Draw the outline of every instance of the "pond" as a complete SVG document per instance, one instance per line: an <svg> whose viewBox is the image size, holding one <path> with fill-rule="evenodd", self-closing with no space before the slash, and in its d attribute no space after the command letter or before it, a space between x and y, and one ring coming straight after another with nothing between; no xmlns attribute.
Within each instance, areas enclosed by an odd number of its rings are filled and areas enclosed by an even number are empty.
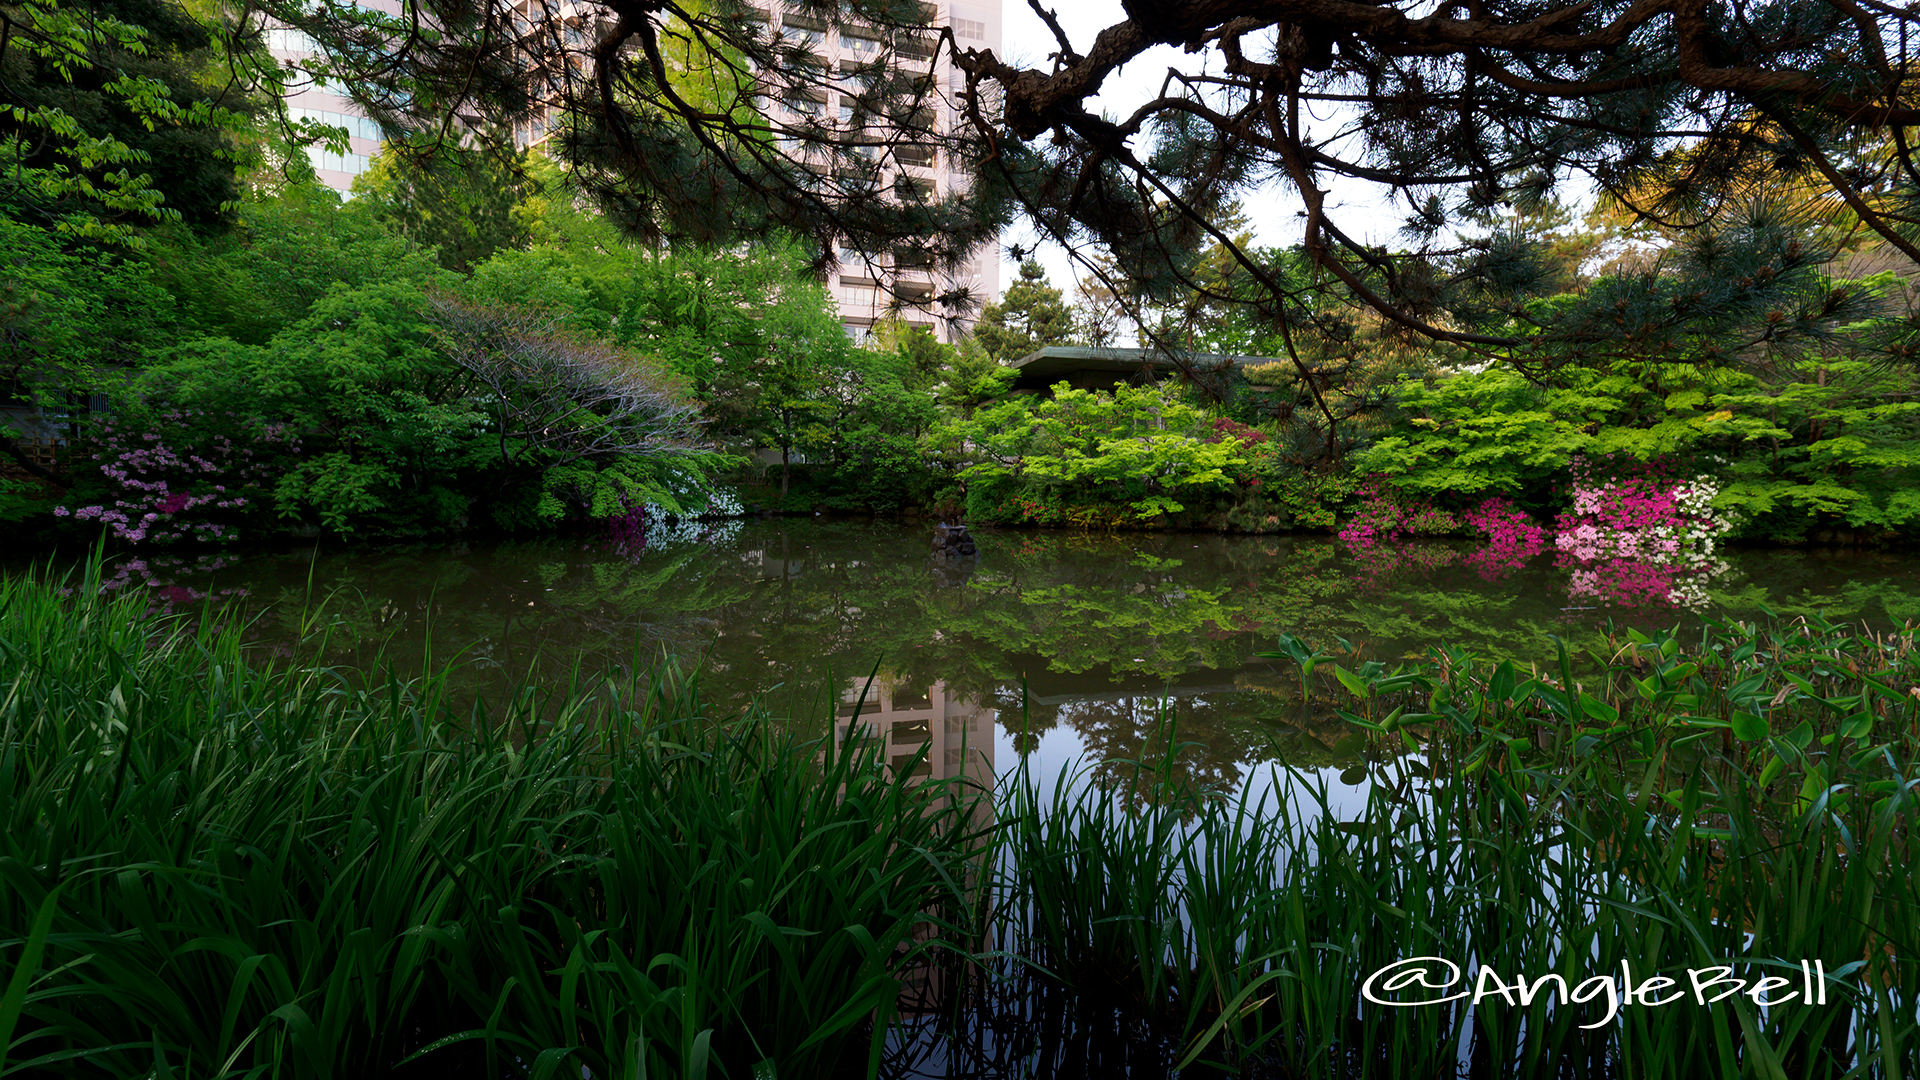
<svg viewBox="0 0 1920 1080"><path fill-rule="evenodd" d="M1293 664L1263 657L1285 633L1353 662L1414 657L1442 643L1518 660L1552 660L1556 635L1577 650L1614 651L1622 628L1698 628L1702 619L1814 616L1888 627L1920 616L1920 558L1911 553L1830 549L1724 551L1713 564L1673 575L1638 567L1566 566L1551 553L1503 560L1468 542L1412 541L1356 553L1332 537L981 531L975 558L930 556L931 527L882 522L775 519L696 524L639 549L586 538L360 547L330 545L211 558L121 557L107 582L187 611L209 595L238 604L267 648L284 654L322 642L328 662L416 674L424 664L454 664L460 689L484 696L527 676L547 684L670 653L699 664L706 699L729 712L758 697L776 714L817 719L835 712L844 730L863 691L860 719L900 757L927 746L919 768L944 775L966 759L1000 773L1025 760L1041 776L1074 760L1158 758L1170 715L1187 750L1178 761L1187 782L1230 788L1252 763L1282 758L1300 769L1331 766L1344 725L1328 708L1303 705Z"/></svg>

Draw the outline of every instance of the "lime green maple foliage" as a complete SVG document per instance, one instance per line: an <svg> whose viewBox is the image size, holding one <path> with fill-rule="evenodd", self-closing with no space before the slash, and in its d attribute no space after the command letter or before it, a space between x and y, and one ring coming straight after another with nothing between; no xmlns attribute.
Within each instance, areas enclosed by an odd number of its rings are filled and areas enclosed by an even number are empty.
<svg viewBox="0 0 1920 1080"><path fill-rule="evenodd" d="M934 445L962 467L961 480L1003 493L1008 502L998 510L1040 521L1072 520L1071 507L1124 507L1125 515L1141 521L1184 510L1182 496L1225 487L1230 481L1228 470L1246 464L1238 439L1214 435L1210 415L1156 388L1121 387L1112 392L1076 390L1062 382L1046 397L1018 396L981 409L969 420L951 421L933 433Z"/></svg>

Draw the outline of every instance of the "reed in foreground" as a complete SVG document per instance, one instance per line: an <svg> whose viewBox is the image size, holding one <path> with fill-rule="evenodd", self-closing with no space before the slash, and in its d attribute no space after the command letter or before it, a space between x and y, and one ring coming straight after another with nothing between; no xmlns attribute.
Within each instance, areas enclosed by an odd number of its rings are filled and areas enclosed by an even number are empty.
<svg viewBox="0 0 1920 1080"><path fill-rule="evenodd" d="M1364 800L1343 804L1318 776L1286 772L1230 796L1181 791L1150 763L1101 771L1124 787L1015 773L1002 782L989 819L958 782L916 782L860 745L839 746L761 717L707 718L691 681L666 664L639 678L511 696L496 713L455 714L441 678L409 682L247 659L239 628L152 618L135 602L29 577L0 585L0 1075L257 1077L900 1076L938 1061L937 1075L975 1078L1053 1075L1383 1077L1894 1077L1920 1074L1920 884L1912 846L1920 783L1900 651L1870 663L1823 643L1767 666L1763 644L1689 651L1649 638L1644 661L1584 685L1450 654L1424 665L1350 672L1331 686L1373 784ZM1608 1004L1593 979L1673 977L1722 965L1790 981L1769 995ZM1406 1008L1368 999L1379 972L1418 956L1459 964L1467 997ZM1479 970L1527 987L1473 997ZM930 967L936 996L901 996ZM1734 716L1768 701L1767 731Z"/></svg>
<svg viewBox="0 0 1920 1080"><path fill-rule="evenodd" d="M440 680L378 682L330 671L247 663L239 629L148 618L140 600L106 600L86 581L64 596L46 580L0 582L0 1017L1 1074L182 1077L581 1076L821 1075L871 1072L904 972L943 934L942 913L966 911L950 867L965 864L977 839L938 788L896 780L871 754L779 733L759 718L714 723L702 715L690 682L666 666L635 687L576 686L547 702L520 701L499 715L451 715Z"/></svg>

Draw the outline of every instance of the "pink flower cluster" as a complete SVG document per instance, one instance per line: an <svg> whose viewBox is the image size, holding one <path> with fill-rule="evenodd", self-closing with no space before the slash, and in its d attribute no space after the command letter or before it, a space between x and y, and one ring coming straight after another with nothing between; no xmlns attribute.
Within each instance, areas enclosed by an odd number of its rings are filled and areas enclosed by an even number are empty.
<svg viewBox="0 0 1920 1080"><path fill-rule="evenodd" d="M1428 500L1408 501L1390 489L1382 477L1374 476L1367 479L1356 492L1363 506L1338 533L1340 540L1359 553L1408 535L1431 535L1449 533L1458 526L1453 515L1439 509Z"/></svg>
<svg viewBox="0 0 1920 1080"><path fill-rule="evenodd" d="M149 610L158 613L172 613L177 605L191 604L211 598L219 599L246 597L250 591L243 587L230 587L215 589L198 589L172 580L183 575L205 575L232 565L226 558L203 555L191 561L178 557L160 557L121 560L116 566L113 574L102 578L99 587L100 593L113 593L136 586L145 586Z"/></svg>
<svg viewBox="0 0 1920 1080"><path fill-rule="evenodd" d="M1602 481L1586 463L1577 463L1572 509L1559 518L1555 543L1562 567L1576 567L1570 580L1571 594L1632 606L1658 602L1693 607L1705 601L1705 582L1726 568L1714 558L1715 543L1734 528L1734 518L1711 507L1719 487L1707 476L1681 478L1665 474L1659 466L1643 466L1621 480Z"/></svg>
<svg viewBox="0 0 1920 1080"><path fill-rule="evenodd" d="M1706 583L1728 567L1713 557L1716 542L1734 528L1734 519L1711 506L1718 489L1710 477L1679 477L1657 464L1632 466L1624 477L1604 478L1598 465L1583 461L1574 463L1573 507L1558 518L1552 533L1503 497L1488 498L1457 520L1487 538L1487 545L1464 559L1486 580L1497 580L1518 569L1553 543L1559 568L1569 570L1569 594L1625 606L1656 604L1696 607L1706 602ZM1409 570L1429 571L1452 561L1402 542L1409 533L1448 531L1456 519L1426 503L1407 504L1387 492L1380 478L1372 478L1358 492L1365 501L1338 536L1362 562L1357 585L1380 589L1389 578Z"/></svg>
<svg viewBox="0 0 1920 1080"><path fill-rule="evenodd" d="M206 445L193 449L170 447L159 431L123 432L110 420L97 427L93 457L114 495L109 501L73 508L58 506L53 515L105 524L116 538L132 543L164 543L177 540L228 541L237 535L230 524L207 519L210 512L240 510L249 504L242 490L265 482L269 470L251 446L241 446L224 434L215 434ZM265 425L257 434L257 442L288 444L298 450L282 425ZM184 429L192 419L186 413L173 412L160 417L170 428Z"/></svg>
<svg viewBox="0 0 1920 1080"><path fill-rule="evenodd" d="M1467 561L1485 580L1496 580L1521 567L1546 546L1546 530L1504 497L1491 497L1464 516L1464 523L1488 538L1488 546L1467 557Z"/></svg>

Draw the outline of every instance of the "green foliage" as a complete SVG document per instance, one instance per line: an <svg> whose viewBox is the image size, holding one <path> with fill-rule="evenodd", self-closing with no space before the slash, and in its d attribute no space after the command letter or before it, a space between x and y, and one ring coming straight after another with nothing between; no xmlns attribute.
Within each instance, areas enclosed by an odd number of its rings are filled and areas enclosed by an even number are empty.
<svg viewBox="0 0 1920 1080"><path fill-rule="evenodd" d="M912 350L881 348L848 351L842 367L823 389L799 444L815 467L810 470L812 482L831 492L813 502L817 508L898 511L927 503L936 476L920 446L921 438L938 420L933 392L919 387L926 377Z"/></svg>
<svg viewBox="0 0 1920 1080"><path fill-rule="evenodd" d="M260 346L211 336L184 344L140 373L124 409L137 422L163 423L162 413L173 408L206 417L245 416L285 424L302 436L302 453L287 462L273 495L277 516L286 522L315 524L336 532L405 532L453 528L465 522L465 499L449 499L447 494L465 488L468 500L478 493L477 477L462 481L485 417L469 398L466 377L435 347L425 315L425 298L417 286L401 280L355 288L342 285L318 299L304 316Z"/></svg>
<svg viewBox="0 0 1920 1080"><path fill-rule="evenodd" d="M960 477L969 484L987 482L1006 499L987 516L1004 520L1034 520L1049 524L1072 523L1076 513L1099 513L1109 507L1138 522L1186 509L1178 498L1227 485L1227 469L1244 464L1236 438L1215 438L1204 413L1156 388L1121 387L1111 393L1073 389L1062 382L1046 397L1019 396L979 410L971 419L950 421L931 434L932 443L961 467Z"/></svg>
<svg viewBox="0 0 1920 1080"><path fill-rule="evenodd" d="M1586 428L1616 417L1623 405L1604 393L1598 378L1576 375L1580 389L1555 394L1506 369L1490 369L1482 372L1403 381L1396 398L1407 418L1353 459L1356 471L1386 474L1399 487L1426 494L1513 493L1551 478L1592 444ZM1613 384L1616 391L1633 387L1630 380L1620 379Z"/></svg>
<svg viewBox="0 0 1920 1080"><path fill-rule="evenodd" d="M174 296L184 320L202 335L261 345L307 316L314 304L336 289L395 282L421 288L450 285L452 277L436 265L430 251L388 230L361 206L341 203L335 192L316 186L298 186L273 197L252 197L238 208L236 228L221 237L206 238L184 230L168 230L156 238L149 253L159 283Z"/></svg>
<svg viewBox="0 0 1920 1080"><path fill-rule="evenodd" d="M455 708L443 673L411 682L295 664L277 668L246 656L240 624L194 629L147 614L145 595L102 599L97 568L65 599L54 582L29 576L0 581L0 655L12 689L0 706L0 757L24 766L0 774L0 947L9 951L7 991L0 999L0 1071L105 1075L384 1077L415 1058L426 1071L527 1077L587 1069L595 1075L745 1075L770 1063L795 1076L862 1068L885 1036L903 980L932 959L935 935L964 941L970 912L961 893L981 838L966 820L974 797L959 782L916 783L867 748L779 730L762 714L727 723L706 716L693 680L668 664L602 685L510 694L487 711Z"/></svg>
<svg viewBox="0 0 1920 1080"><path fill-rule="evenodd" d="M1003 396L1011 389L1016 376L1015 368L990 356L974 336L962 340L947 363L936 391L941 404L967 418L980 406Z"/></svg>
<svg viewBox="0 0 1920 1080"><path fill-rule="evenodd" d="M1920 1027L1897 990L1920 976L1904 944L1920 933L1920 870L1912 856L1920 705L1905 689L1920 672L1912 634L1865 635L1816 621L1764 628L1721 623L1694 637L1636 634L1532 668L1451 648L1393 667L1324 653L1289 635L1273 654L1340 717L1334 758L1368 794L1345 800L1305 769L1199 771L1182 762L1216 736L1178 710L1135 709L1128 753L1047 778L1019 769L1002 780L985 829L984 793L962 780L914 780L915 759L882 762L876 743L822 739L823 722L709 719L693 681L669 664L538 694L526 686L473 713L453 705L448 672L413 681L252 658L237 620L156 620L142 596L103 600L97 568L70 593L34 576L0 581L0 655L15 674L1 708L0 944L11 962L0 1004L0 1071L337 1077L391 1075L400 1064L464 1075L701 1075L875 1075L888 1040L914 1032L900 1008L903 982L988 971L986 989L940 1020L942 1036L1043 1062L1096 1041L1134 1062L1340 1077L1446 1073L1467 1048L1537 1076L1615 1067L1663 1080L1741 1075L1757 1058L1821 1079L1920 1067ZM1722 964L1792 976L1765 1012L1737 994L1709 1005L1682 993L1661 1004L1489 996L1475 1007L1352 1008L1356 987L1392 964L1455 957L1467 992L1479 970L1579 986L1631 966L1636 980ZM1127 630L1151 638L1158 606L1187 619L1220 599L1181 595L1171 574L1130 609L1088 606L1052 589L1049 618L1140 617ZM1824 966L1821 1004L1793 1001L1803 958ZM1177 562L1144 556L1149 577Z"/></svg>
<svg viewBox="0 0 1920 1080"><path fill-rule="evenodd" d="M1059 290L1049 284L1044 269L1030 259L1019 266L1020 279L1008 287L999 301L984 306L970 336L993 361L1003 364L1010 363L1040 348L1073 343L1075 331L1071 314Z"/></svg>
<svg viewBox="0 0 1920 1080"><path fill-rule="evenodd" d="M1796 540L1816 529L1842 526L1869 532L1905 532L1920 523L1920 502L1911 493L1920 476L1920 458L1910 448L1920 436L1920 377L1864 359L1816 356L1782 361L1771 375L1710 369L1645 368L1563 371L1542 385L1500 368L1403 382L1395 395L1400 415L1389 433L1354 458L1355 470L1381 473L1403 490L1430 496L1518 493L1551 510L1567 464L1579 456L1678 461L1716 476L1725 484L1715 506L1740 514L1746 535Z"/></svg>
<svg viewBox="0 0 1920 1080"><path fill-rule="evenodd" d="M468 272L502 249L516 248L526 241L522 221L513 211L529 183L523 171L524 153L514 160L502 161L483 151L446 143L417 147L389 142L352 184L352 192L373 217L388 224L394 233L435 251L441 266L453 271Z"/></svg>
<svg viewBox="0 0 1920 1080"><path fill-rule="evenodd" d="M239 195L236 167L256 161L247 137L255 102L241 87L256 73L257 54L183 8L137 0L79 5L50 0L8 4L0 50L0 193L0 215L82 241L139 246L141 228L177 220L202 227L220 224Z"/></svg>
<svg viewBox="0 0 1920 1080"><path fill-rule="evenodd" d="M147 263L122 251L103 247L65 244L53 233L0 217L0 388L11 384L13 395L25 401L57 407L69 404L68 395L84 395L115 379L115 371L164 348L183 329L172 301Z"/></svg>

